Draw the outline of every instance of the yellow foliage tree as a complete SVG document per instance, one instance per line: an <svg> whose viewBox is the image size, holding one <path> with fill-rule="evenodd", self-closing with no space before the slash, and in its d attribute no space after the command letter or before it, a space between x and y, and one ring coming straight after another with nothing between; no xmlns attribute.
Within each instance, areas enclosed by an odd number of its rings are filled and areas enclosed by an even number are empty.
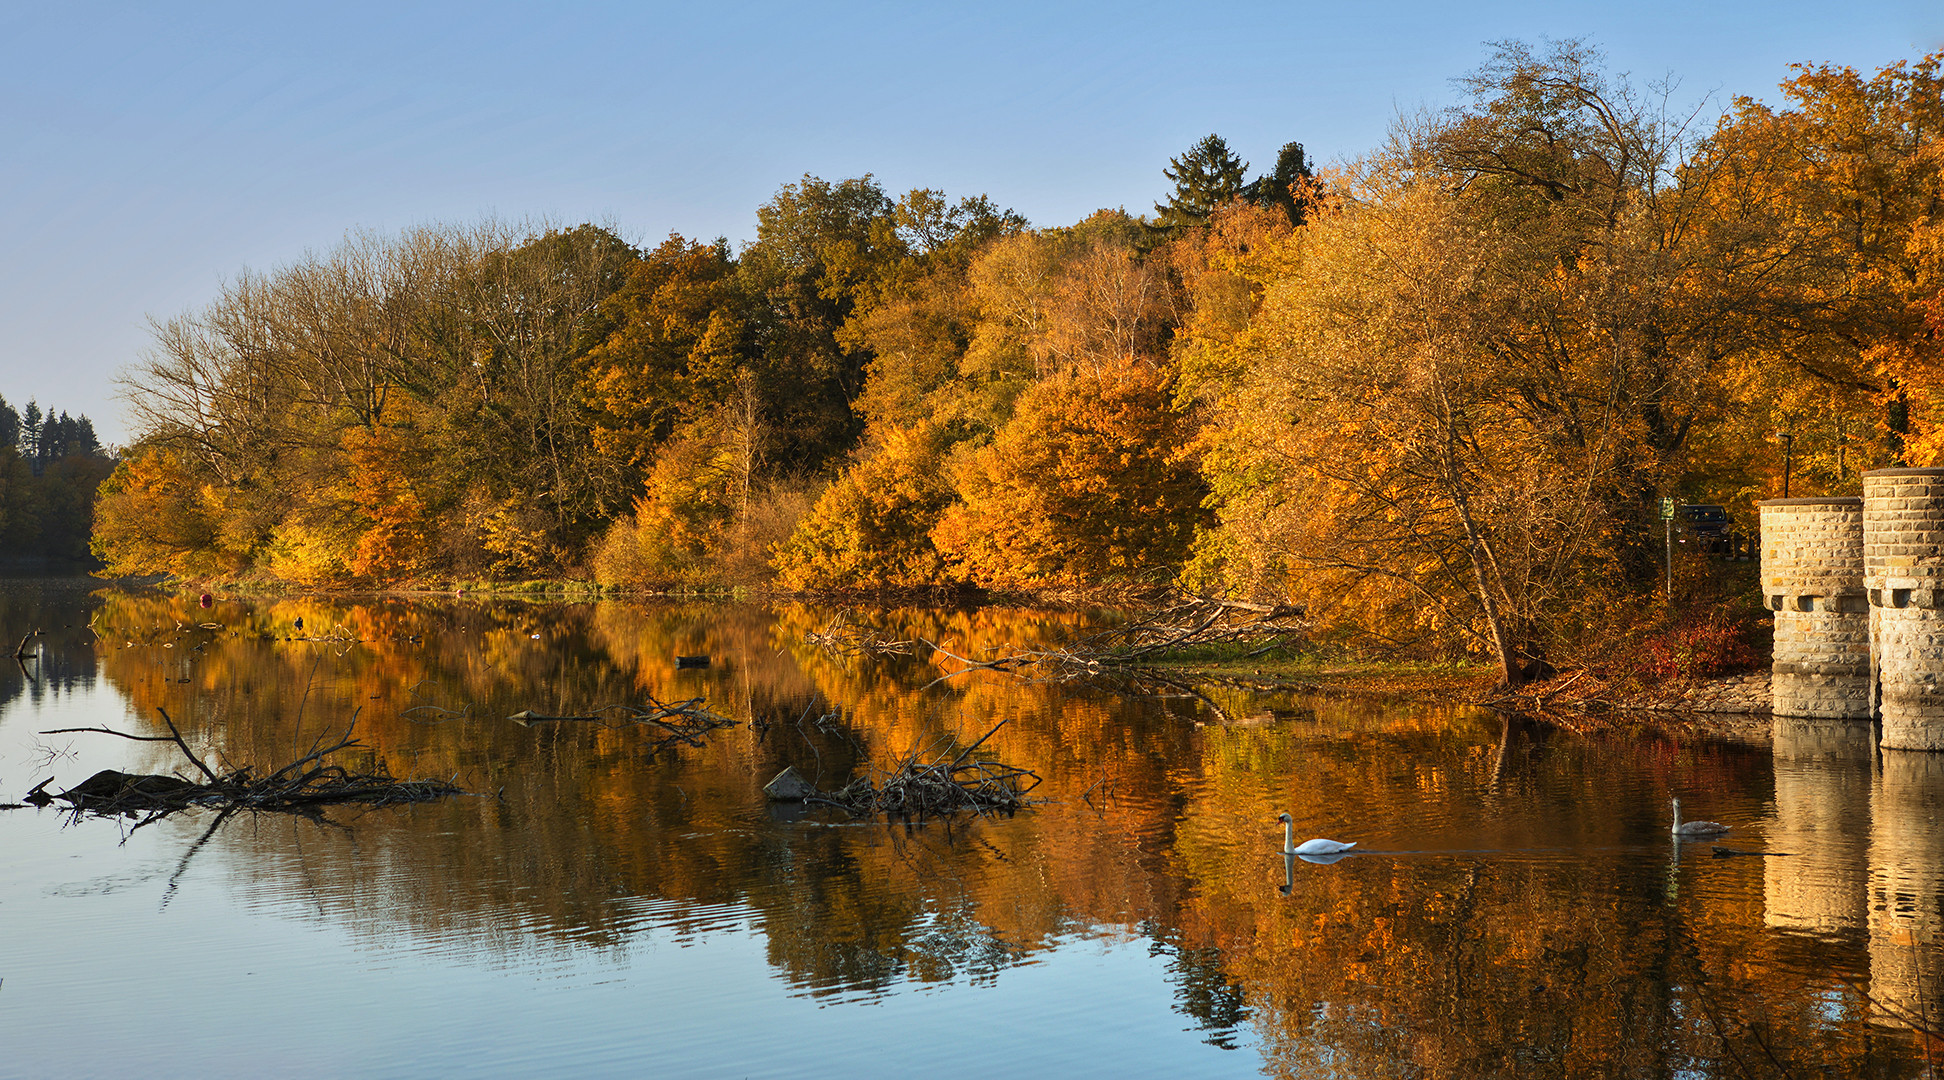
<svg viewBox="0 0 1944 1080"><path fill-rule="evenodd" d="M1202 483L1187 455L1183 420L1170 406L1171 382L1163 370L1129 359L1110 365L1068 368L1035 385L1020 397L1014 416L991 443L963 457L953 475L963 503L949 508L930 535L937 547L965 579L992 588L1072 588L1170 570L1186 552L1201 518Z"/></svg>
<svg viewBox="0 0 1944 1080"><path fill-rule="evenodd" d="M150 446L132 451L98 490L92 550L105 564L104 576L163 574L195 575L229 569L229 562L215 546L216 532L204 509L204 484L173 450Z"/></svg>
<svg viewBox="0 0 1944 1080"><path fill-rule="evenodd" d="M1781 88L1787 104L1778 109L1743 97L1719 123L1687 171L1707 180L1692 224L1696 234L1762 271L1762 290L1737 299L1762 325L1767 341L1743 353L1724 373L1726 407L1701 434L1706 482L1718 491L1741 489L1747 501L1782 494L1783 455L1773 435L1788 434L1795 494L1856 491L1860 471L1881 464L1935 461L1943 442L1938 351L1923 308L1940 280L1925 259L1924 236L1943 210L1944 96L1940 96L1939 53L1912 65L1893 64L1868 79L1847 67L1803 67Z"/></svg>
<svg viewBox="0 0 1944 1080"><path fill-rule="evenodd" d="M718 567L730 547L740 541L748 516L763 436L762 420L750 395L740 402L719 407L678 431L661 448L632 512L617 519L601 540L592 559L595 576L602 583L657 587L723 584Z"/></svg>
<svg viewBox="0 0 1944 1080"><path fill-rule="evenodd" d="M1680 132L1599 71L1597 52L1563 41L1542 54L1513 43L1469 79L1471 104L1399 130L1390 147L1336 178L1334 204L1313 212L1301 236L1253 262L1263 300L1245 329L1192 321L1176 354L1193 360L1212 422L1204 457L1223 521L1200 545L1195 580L1285 595L1393 643L1414 638L1494 655L1509 686L1544 671L1560 645L1583 638L1578 620L1636 608L1662 577L1650 526L1658 497L1715 494L1745 482L1723 472L1724 463L1751 469L1764 419L1747 420L1753 386L1770 379L1769 401L1814 403L1784 370L1843 359L1845 326L1850 371L1871 305L1817 243L1827 224L1763 171L1780 161L1722 136L1688 152Z"/></svg>
<svg viewBox="0 0 1944 1080"><path fill-rule="evenodd" d="M823 591L932 588L950 583L943 561L928 535L954 497L943 471L950 442L941 423L925 421L908 428L894 428L884 434L876 453L846 470L823 494L774 557L780 584L795 590Z"/></svg>

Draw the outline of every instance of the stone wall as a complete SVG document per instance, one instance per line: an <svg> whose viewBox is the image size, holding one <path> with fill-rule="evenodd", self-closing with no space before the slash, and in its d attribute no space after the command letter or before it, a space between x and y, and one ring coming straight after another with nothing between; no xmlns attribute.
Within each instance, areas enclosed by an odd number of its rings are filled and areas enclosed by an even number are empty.
<svg viewBox="0 0 1944 1080"><path fill-rule="evenodd" d="M1865 598L1864 499L1850 497L1769 500L1761 504L1762 565L1761 574L1764 603L1775 616L1772 709L1777 716L1837 719L1868 718L1871 714L1870 657L1870 610Z"/></svg>
<svg viewBox="0 0 1944 1080"><path fill-rule="evenodd" d="M1881 745L1889 749L1944 750L1944 632L1944 469L1888 469L1864 473L1864 582L1870 608L1871 630L1882 728Z"/></svg>

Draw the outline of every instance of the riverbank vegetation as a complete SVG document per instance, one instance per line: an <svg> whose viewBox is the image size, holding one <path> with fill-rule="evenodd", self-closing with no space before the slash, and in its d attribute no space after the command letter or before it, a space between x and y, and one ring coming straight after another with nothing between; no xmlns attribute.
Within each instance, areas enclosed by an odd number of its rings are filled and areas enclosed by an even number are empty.
<svg viewBox="0 0 1944 1080"><path fill-rule="evenodd" d="M606 227L485 223L353 235L335 250L235 280L204 308L156 323L154 349L126 375L140 437L101 493L93 546L112 572L277 580L308 586L567 576L642 588L770 587L800 592L989 590L1047 595L1169 584L1205 595L1303 607L1317 637L1401 656L1490 657L1513 686L1598 650L1613 656L1748 613L1677 586L1716 573L1684 556L1666 596L1661 502L1724 503L1744 523L1766 496L1854 492L1862 468L1935 463L1944 444L1939 335L1944 326L1943 53L1879 71L1799 67L1774 105L1737 98L1716 118L1604 70L1596 51L1573 42L1499 45L1453 109L1401 119L1385 146L1320 173L1296 143L1256 178L1219 136L1204 138L1164 170L1174 189L1151 217L1104 209L1072 225L1036 227L987 198L919 189L895 198L870 177L792 182L758 211L756 241L740 249L676 235L640 251Z"/></svg>

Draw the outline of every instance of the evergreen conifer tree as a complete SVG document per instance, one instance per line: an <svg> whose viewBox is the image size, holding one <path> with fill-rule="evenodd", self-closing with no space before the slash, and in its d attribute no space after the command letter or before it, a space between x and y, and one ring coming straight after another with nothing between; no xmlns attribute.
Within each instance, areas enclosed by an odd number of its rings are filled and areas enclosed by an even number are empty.
<svg viewBox="0 0 1944 1080"><path fill-rule="evenodd" d="M1160 232L1170 234L1205 222L1215 208L1243 194L1248 163L1238 158L1219 135L1209 134L1182 155L1173 159L1163 173L1175 186L1166 203L1154 204L1158 215L1154 228Z"/></svg>
<svg viewBox="0 0 1944 1080"><path fill-rule="evenodd" d="M19 448L23 457L37 463L43 416L37 402L31 399L22 415L18 439Z"/></svg>
<svg viewBox="0 0 1944 1080"><path fill-rule="evenodd" d="M102 448L91 420L83 414L73 420L70 432L69 453L91 456L102 456Z"/></svg>
<svg viewBox="0 0 1944 1080"><path fill-rule="evenodd" d="M0 448L12 447L19 441L21 422L18 414L11 405L6 402L4 396L0 396Z"/></svg>
<svg viewBox="0 0 1944 1080"><path fill-rule="evenodd" d="M42 432L37 448L40 467L44 468L48 463L59 461L73 451L70 444L75 422L64 411L56 415L50 412L43 421Z"/></svg>
<svg viewBox="0 0 1944 1080"><path fill-rule="evenodd" d="M1281 207L1292 223L1299 226L1304 222L1306 202L1299 187L1314 177L1302 143L1292 142L1282 147L1273 171L1252 181L1242 195L1258 205Z"/></svg>

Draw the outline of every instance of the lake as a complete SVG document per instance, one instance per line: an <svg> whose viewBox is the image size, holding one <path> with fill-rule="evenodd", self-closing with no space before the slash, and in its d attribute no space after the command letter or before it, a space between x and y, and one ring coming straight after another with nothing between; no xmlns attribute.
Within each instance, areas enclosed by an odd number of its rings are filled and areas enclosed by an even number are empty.
<svg viewBox="0 0 1944 1080"><path fill-rule="evenodd" d="M1571 730L1452 703L1222 687L1134 695L1124 686L1033 683L932 654L845 657L808 642L836 613L820 606L322 597L214 601L108 589L86 581L0 580L0 632L8 651L34 627L41 659L0 672L0 802L14 803L47 776L56 792L100 770L188 771L173 745L53 730L91 726L155 736L164 709L203 757L271 770L356 727L347 767L453 781L471 794L418 805L333 808L322 816L178 814L147 824L25 807L0 814L0 1076L726 1076L1502 1077L1926 1076L1943 1057L1944 951L1944 756L1873 752L1867 728L1783 722L1712 736L1617 725ZM762 786L788 765L826 789L908 757L954 756L991 731L975 754L1034 771L1041 803L1012 817L888 821L767 803ZM912 608L854 611L859 622L972 657L988 646L1061 641L1100 621L1084 612ZM572 716L649 700L697 699L734 722L695 745L663 746L640 726L509 722L516 711ZM1357 841L1356 853L1331 863L1284 859L1277 813L1290 812L1297 834ZM1688 815L1733 825L1727 840L1674 844L1667 830L1672 795ZM1786 855L1716 857L1713 844Z"/></svg>

